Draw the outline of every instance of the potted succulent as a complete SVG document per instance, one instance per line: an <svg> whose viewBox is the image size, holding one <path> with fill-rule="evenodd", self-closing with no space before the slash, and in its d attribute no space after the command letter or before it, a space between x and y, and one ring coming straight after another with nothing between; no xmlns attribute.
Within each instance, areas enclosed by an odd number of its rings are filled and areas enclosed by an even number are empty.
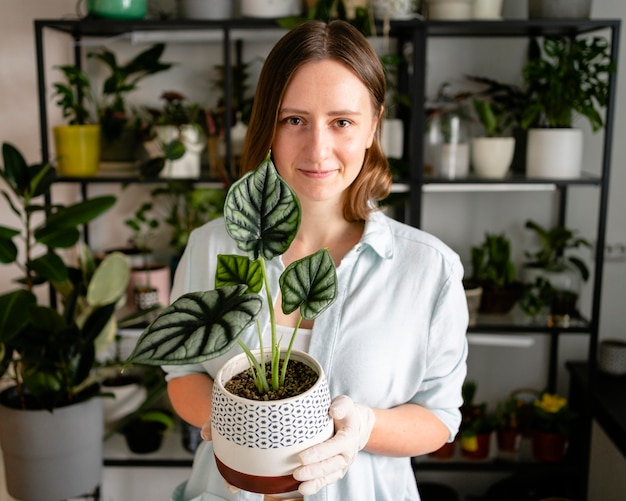
<svg viewBox="0 0 626 501"><path fill-rule="evenodd" d="M599 36L591 38L545 37L542 46L535 38L531 42L531 56L523 69L524 80L528 87L529 102L524 111L521 123L522 127L528 130L527 163L527 175L534 177L562 178L579 177L581 168L582 148L582 130L573 127L573 118L576 113L588 119L593 131L598 131L603 125L602 110L608 103L609 78L616 70L611 58L610 46L606 38Z"/></svg>
<svg viewBox="0 0 626 501"><path fill-rule="evenodd" d="M533 457L539 461L556 462L562 460L565 456L570 429L576 414L568 407L567 399L559 395L544 392L533 402L532 431L532 445Z"/></svg>
<svg viewBox="0 0 626 501"><path fill-rule="evenodd" d="M94 114L89 108L89 103L94 104L94 100L90 82L86 74L76 66L66 65L55 67L62 72L65 78L65 82L57 82L53 84L55 90L54 97L58 99L55 103L61 107L63 118L69 121L67 125L58 125L53 128L53 132L59 173L64 175L81 177L94 175L98 171L100 156L100 126L94 118Z"/></svg>
<svg viewBox="0 0 626 501"><path fill-rule="evenodd" d="M222 355L237 343L244 352L228 361L214 378L212 426L213 446L221 473L230 483L246 490L263 491L266 487L276 494L276 478L280 479L281 491L288 492L298 487L290 472L297 466L297 452L331 436L333 424L327 415L330 397L321 365L307 354L291 349L299 323L295 327L288 349L282 351L277 337L271 296L264 299L270 315L271 347L252 352L239 338L255 322L263 307L262 291L269 295L264 261L284 254L297 234L300 222L300 205L295 193L279 176L268 154L265 161L231 186L226 197L224 216L228 232L244 255L219 255L215 282L218 289L185 294L168 307L144 331L128 361L155 365L195 363ZM337 292L337 279L334 264L326 248L290 264L279 278L283 311L287 314L299 310L301 319L315 319L334 302ZM242 413L242 420L250 406L261 406L263 415L276 417L253 425L265 428L256 437L230 425L233 411ZM311 387L302 394L298 382L296 395L289 394L288 371L297 366L315 375L304 382ZM283 427L293 424L294 412L300 415L306 402L316 404L307 414L306 433L297 432L295 437L283 434ZM225 387L232 377L241 374L249 383L243 397L231 394ZM267 449L266 433L279 437L278 443L291 445L286 449ZM257 323L258 337L262 336L262 326ZM268 472L275 465L279 466L278 471ZM252 453L253 460L246 459Z"/></svg>
<svg viewBox="0 0 626 501"><path fill-rule="evenodd" d="M129 272L125 258L119 254L108 255L97 267L89 250L84 245L77 266L67 266L59 254L59 250L73 248L81 236L78 227L94 219L112 206L116 198L109 196L99 197L69 206L42 202L56 176L54 169L48 165L27 165L21 153L9 143L3 143L2 150L4 164L0 172L10 191L1 191L23 226L18 229L5 226L0 227L0 262L16 265L23 274L18 280L20 288L0 295L0 375L12 384L0 394L0 444L2 448L9 494L20 499L64 499L87 493L100 483L102 463L102 401L94 397L100 391L91 378L98 338L115 333L114 311L125 293ZM39 302L34 292L36 287L47 284L54 288L56 301L48 305Z"/></svg>
<svg viewBox="0 0 626 501"><path fill-rule="evenodd" d="M102 95L98 104L99 121L102 133L101 144L102 150L101 161L122 162L135 161L136 152L141 136L142 123L138 113L130 109L127 104L126 96L137 88L140 81L149 76L170 69L173 63L162 63L161 58L166 46L160 43L152 46L137 55L125 64L120 64L117 59L116 54L105 47L95 52L90 53L88 57L96 58L108 68L109 74L102 83Z"/></svg>
<svg viewBox="0 0 626 501"><path fill-rule="evenodd" d="M524 226L535 234L539 238L540 248L535 252L525 251L527 261L524 265L524 281L527 285L520 305L525 313L530 316L536 316L546 308L550 316L549 321L556 324L560 324L578 316L577 303L580 292L581 282L587 281L589 277L589 270L585 262L576 255L567 255L567 251L583 247L591 248L591 243L584 238L578 236L575 231L559 225L547 229L534 221L528 220Z"/></svg>
<svg viewBox="0 0 626 501"><path fill-rule="evenodd" d="M516 279L516 270L511 258L511 242L505 234L494 234L486 233L484 241L480 245L471 247L472 276L471 274L470 281L481 285L483 289L479 311L483 313L508 313L523 293L524 287L522 283Z"/></svg>

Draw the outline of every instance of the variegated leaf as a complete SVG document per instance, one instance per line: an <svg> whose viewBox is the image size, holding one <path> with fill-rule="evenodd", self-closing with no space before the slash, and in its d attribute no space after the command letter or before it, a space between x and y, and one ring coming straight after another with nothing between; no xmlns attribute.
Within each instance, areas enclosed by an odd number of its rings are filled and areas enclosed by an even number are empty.
<svg viewBox="0 0 626 501"><path fill-rule="evenodd" d="M261 255L268 260L282 254L288 249L298 230L300 223L300 204L295 194L277 172L269 156L266 160L231 186L227 195L224 208L224 216L228 233L236 241L238 248L248 253L254 261Z"/></svg>
<svg viewBox="0 0 626 501"><path fill-rule="evenodd" d="M288 266L279 279L282 296L282 308L285 314L291 313L299 307L302 317L309 320L317 317L333 303L337 294L337 282L335 266L327 249L321 249L315 253L292 263Z"/></svg>
<svg viewBox="0 0 626 501"><path fill-rule="evenodd" d="M154 365L170 364L174 365L200 363L216 357L228 351L243 332L255 319L261 310L263 302L257 294L244 294L246 285L222 287L216 290L189 293L182 296L164 310L146 329L140 337L127 362Z"/></svg>
<svg viewBox="0 0 626 501"><path fill-rule="evenodd" d="M248 286L248 292L257 293L262 289L263 281L261 266L259 261L251 261L247 256L231 255L226 255L218 254L215 282L216 287L244 284Z"/></svg>

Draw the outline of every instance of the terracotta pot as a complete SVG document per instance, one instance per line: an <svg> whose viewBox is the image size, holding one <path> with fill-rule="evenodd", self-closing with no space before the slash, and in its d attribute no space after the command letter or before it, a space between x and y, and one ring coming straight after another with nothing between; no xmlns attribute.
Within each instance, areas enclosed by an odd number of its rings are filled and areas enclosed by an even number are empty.
<svg viewBox="0 0 626 501"><path fill-rule="evenodd" d="M328 413L331 399L326 379L321 367L315 359L306 353L293 351L290 359L306 363L320 375L316 383L303 394L281 400L263 401L249 400L229 393L224 386L232 377L248 369L248 360L244 353L230 359L218 372L215 378L212 401L213 412L211 422L214 453L219 471L226 481L243 490L265 494L275 494L296 491L299 484L292 476L293 470L300 464L297 457L300 452L331 437L333 433L333 422ZM270 354L266 349L268 360Z"/></svg>
<svg viewBox="0 0 626 501"><path fill-rule="evenodd" d="M461 454L465 457L476 460L481 459L485 459L489 456L490 450L491 432L487 433L481 433L471 437L461 438L460 442Z"/></svg>
<svg viewBox="0 0 626 501"><path fill-rule="evenodd" d="M568 441L567 436L562 434L533 431L532 434L532 448L533 456L537 461L550 462L560 462L565 456Z"/></svg>
<svg viewBox="0 0 626 501"><path fill-rule="evenodd" d="M500 451L516 453L519 449L521 438L521 434L520 430L514 429L499 429L496 435L498 448Z"/></svg>

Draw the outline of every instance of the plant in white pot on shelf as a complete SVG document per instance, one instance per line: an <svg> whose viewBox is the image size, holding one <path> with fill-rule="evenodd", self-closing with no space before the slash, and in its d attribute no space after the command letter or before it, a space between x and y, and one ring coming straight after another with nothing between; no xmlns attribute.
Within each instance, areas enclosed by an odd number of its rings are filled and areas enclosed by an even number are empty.
<svg viewBox="0 0 626 501"><path fill-rule="evenodd" d="M17 281L19 288L0 294L0 377L8 383L8 388L0 393L0 437L9 494L16 498L29 501L72 498L90 491L100 483L102 468L102 399L93 397L100 392L91 375L95 363L96 345L102 337L113 336L116 330L114 312L125 293L129 272L125 258L119 253L110 254L96 267L93 257L86 246L82 246L78 266L68 266L61 257L63 249L73 248L80 238L79 227L91 221L111 207L116 199L111 196L96 197L70 206L46 203L44 199L56 177L55 171L50 165L27 165L21 153L9 143L2 145L3 163L0 174L9 189L1 191L21 227L0 226L0 262L17 266L22 275ZM35 293L41 285L53 287L58 304L42 302Z"/></svg>
<svg viewBox="0 0 626 501"><path fill-rule="evenodd" d="M337 292L337 278L334 264L327 248L289 264L279 279L282 298L282 310L286 315L299 309L300 316L287 349L281 351L281 341L277 335L273 308L264 262L284 254L297 234L300 223L300 204L295 194L279 175L269 157L230 187L224 209L226 229L244 255L219 255L215 283L218 289L184 294L161 313L142 334L128 361L133 363L158 364L184 364L201 362L224 354L238 343L244 352L228 361L215 377L211 420L214 451L220 471L227 481L243 489L266 493L289 492L297 489L298 482L290 474L298 466L297 453L332 436L333 424L328 415L330 395L321 366L306 353L291 350L301 320L316 318L334 302ZM309 389L295 396L290 396L289 370L299 362L313 369L316 374L306 385ZM242 372L250 375L251 387L249 394L261 395L265 399L287 397L283 400L257 400L235 395L225 388L231 377ZM263 326L256 320L264 304L269 308L271 346L264 348L262 340ZM256 321L260 350L253 352L238 339ZM236 418L258 428L258 434L248 434L239 427L229 426L234 411ZM300 427L294 427L296 416L307 421ZM288 428L295 428L295 436L285 432ZM256 420L260 414L269 419Z"/></svg>
<svg viewBox="0 0 626 501"><path fill-rule="evenodd" d="M530 52L534 54L523 68L523 75L528 88L529 102L523 113L521 124L524 129L528 129L528 138L526 172L529 177L550 178L575 178L580 176L583 145L583 134L581 129L573 128L573 117L577 114L587 118L594 132L600 130L604 123L602 113L609 99L609 79L616 69L612 61L609 43L604 37L582 38L563 37L545 38L542 45L533 38Z"/></svg>
<svg viewBox="0 0 626 501"><path fill-rule="evenodd" d="M507 173L512 163L515 147L515 139L505 133L514 120L505 107L488 99L474 98L473 105L475 113L483 127L486 135L481 137L473 137L471 143L471 152L472 166L478 177L491 178L503 178Z"/></svg>

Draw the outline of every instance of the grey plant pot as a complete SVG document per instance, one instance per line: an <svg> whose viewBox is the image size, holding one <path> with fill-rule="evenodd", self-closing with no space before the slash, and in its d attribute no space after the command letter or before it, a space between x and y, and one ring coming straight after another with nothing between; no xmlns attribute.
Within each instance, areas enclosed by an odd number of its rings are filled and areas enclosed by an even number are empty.
<svg viewBox="0 0 626 501"><path fill-rule="evenodd" d="M67 499L91 493L100 484L102 471L103 406L101 398L92 398L74 405L55 409L52 413L45 410L35 411L21 410L0 406L0 444L3 454L8 494L15 498L24 501L49 501L55 499Z"/></svg>
<svg viewBox="0 0 626 501"><path fill-rule="evenodd" d="M557 18L580 19L586 19L590 18L592 0L528 0L528 15L530 19L537 18Z"/></svg>

